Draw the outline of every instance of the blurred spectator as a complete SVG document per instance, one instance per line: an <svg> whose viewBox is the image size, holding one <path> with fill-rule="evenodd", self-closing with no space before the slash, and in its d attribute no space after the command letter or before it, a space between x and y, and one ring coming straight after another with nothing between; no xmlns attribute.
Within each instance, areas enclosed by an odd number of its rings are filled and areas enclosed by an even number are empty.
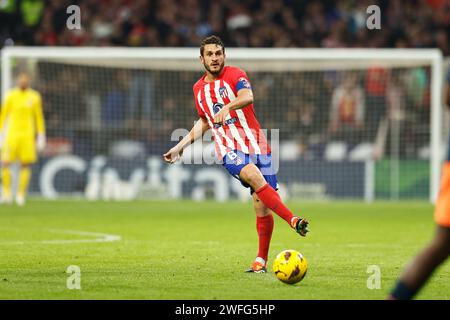
<svg viewBox="0 0 450 320"><path fill-rule="evenodd" d="M49 11L48 11L46 12L45 12L39 28L37 32L34 35L34 42L44 46L54 46L58 44L58 38L57 34L54 29L52 23L52 17Z"/></svg>
<svg viewBox="0 0 450 320"><path fill-rule="evenodd" d="M404 73L397 72L392 75L386 94L386 96L388 107L388 113L389 119L399 121L405 119L405 107L406 101L405 101L404 78Z"/></svg>
<svg viewBox="0 0 450 320"><path fill-rule="evenodd" d="M57 76L52 79L53 85L50 87L54 90L48 93L47 101L52 107L53 111L58 112L60 115L60 121L75 122L80 121L85 117L86 107L85 102L81 93L81 86L84 82L84 76L80 70L63 69ZM64 90L61 90L61 85L64 85Z"/></svg>
<svg viewBox="0 0 450 320"><path fill-rule="evenodd" d="M20 14L18 13L17 2L16 0L5 0L0 2L0 37L1 41L0 48L3 44L4 40L17 37L16 27L20 18Z"/></svg>
<svg viewBox="0 0 450 320"><path fill-rule="evenodd" d="M304 141L308 141L308 138L312 136L315 133L317 121L316 120L316 115L317 109L312 102L308 101L304 101L301 105L299 111L298 127L297 131L299 131L302 136Z"/></svg>
<svg viewBox="0 0 450 320"><path fill-rule="evenodd" d="M386 96L388 108L389 127L390 133L386 138L388 140L396 139L397 143L400 139L400 135L403 142L399 146L396 152L406 153L406 149L415 144L415 141L421 141L416 139L415 135L417 126L415 125L418 119L415 113L410 110L406 110L406 96L404 83L406 78L404 72L394 72L390 80L389 87L388 85ZM394 140L389 143L394 143ZM387 152L391 151L389 148Z"/></svg>
<svg viewBox="0 0 450 320"><path fill-rule="evenodd" d="M336 140L343 140L351 142L355 139L360 139L359 133L363 127L365 107L364 96L363 89L357 84L357 73L350 72L345 74L342 84L336 87L332 95L329 126L328 130L332 138Z"/></svg>
<svg viewBox="0 0 450 320"><path fill-rule="evenodd" d="M22 19L22 24L19 32L21 36L25 42L29 42L33 41L34 35L34 31L38 26L41 20L43 15L44 5L44 0L21 0L20 3L20 12Z"/></svg>

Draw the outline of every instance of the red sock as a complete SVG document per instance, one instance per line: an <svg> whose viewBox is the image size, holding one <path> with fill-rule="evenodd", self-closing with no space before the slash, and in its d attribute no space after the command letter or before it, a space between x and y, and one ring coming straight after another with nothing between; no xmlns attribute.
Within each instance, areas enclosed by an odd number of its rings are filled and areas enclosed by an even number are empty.
<svg viewBox="0 0 450 320"><path fill-rule="evenodd" d="M284 205L278 193L267 183L262 187L256 191L259 198L264 204L267 207L273 211L282 218L290 225L291 220L294 216L290 210Z"/></svg>
<svg viewBox="0 0 450 320"><path fill-rule="evenodd" d="M257 231L259 239L259 245L258 256L264 259L267 264L269 248L274 224L273 216L271 214L264 217L256 217L256 223Z"/></svg>

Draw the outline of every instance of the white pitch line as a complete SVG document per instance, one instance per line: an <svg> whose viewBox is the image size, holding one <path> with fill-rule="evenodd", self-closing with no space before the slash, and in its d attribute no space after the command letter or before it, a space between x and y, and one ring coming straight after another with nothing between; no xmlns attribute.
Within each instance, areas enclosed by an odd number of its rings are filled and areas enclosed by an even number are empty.
<svg viewBox="0 0 450 320"><path fill-rule="evenodd" d="M53 229L48 229L46 230L55 233L71 234L76 235L88 236L97 237L92 239L80 239L62 240L58 239L54 240L25 241L10 241L0 242L0 245L20 245L33 243L48 244L62 244L85 243L95 243L110 242L119 241L122 239L121 236L109 234L93 232L81 231L75 230Z"/></svg>

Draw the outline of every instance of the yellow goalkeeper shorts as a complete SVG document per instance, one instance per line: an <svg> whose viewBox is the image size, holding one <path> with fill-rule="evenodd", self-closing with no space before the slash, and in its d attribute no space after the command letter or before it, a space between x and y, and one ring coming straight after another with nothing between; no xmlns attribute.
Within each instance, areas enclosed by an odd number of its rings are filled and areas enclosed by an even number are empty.
<svg viewBox="0 0 450 320"><path fill-rule="evenodd" d="M25 137L14 137L6 140L4 145L1 150L1 161L9 163L18 161L22 163L27 164L35 163L37 159L37 155L35 142L35 138Z"/></svg>

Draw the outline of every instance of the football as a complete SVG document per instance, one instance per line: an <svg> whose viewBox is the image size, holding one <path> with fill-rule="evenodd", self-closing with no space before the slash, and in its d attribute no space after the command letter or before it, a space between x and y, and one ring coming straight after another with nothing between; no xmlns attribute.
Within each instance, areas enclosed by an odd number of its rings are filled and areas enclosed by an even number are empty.
<svg viewBox="0 0 450 320"><path fill-rule="evenodd" d="M278 279L283 282L289 284L294 284L299 282L303 279L306 274L307 270L307 261L305 257L299 252L295 250L289 249L281 252L277 255L273 263L273 271Z"/></svg>

